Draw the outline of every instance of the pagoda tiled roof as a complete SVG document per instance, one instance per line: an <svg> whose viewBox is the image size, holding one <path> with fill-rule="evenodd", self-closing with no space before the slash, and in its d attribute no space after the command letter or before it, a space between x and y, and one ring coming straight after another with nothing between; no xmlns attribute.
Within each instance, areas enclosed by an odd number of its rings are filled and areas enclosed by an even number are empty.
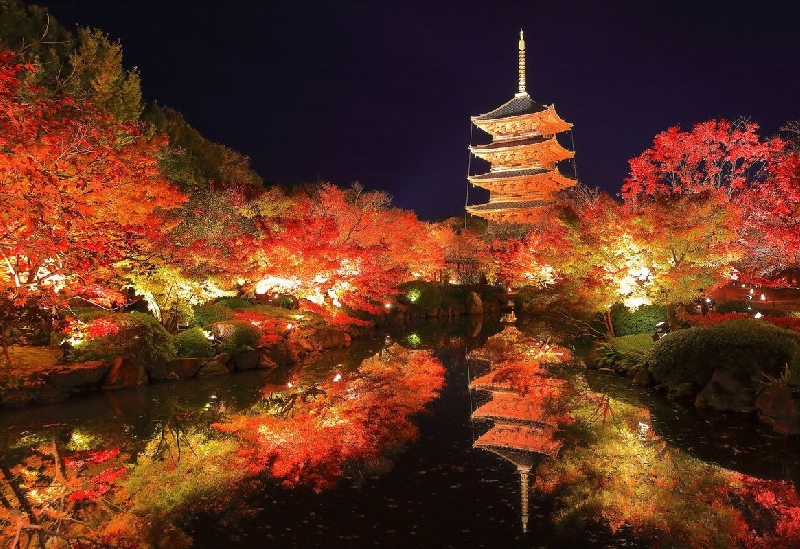
<svg viewBox="0 0 800 549"><path fill-rule="evenodd" d="M539 167L538 167L536 168L530 168L510 170L504 170L488 172L483 174L471 176L468 178L471 180L481 180L504 179L508 179L528 176L545 174L554 171Z"/></svg>
<svg viewBox="0 0 800 549"><path fill-rule="evenodd" d="M480 145L476 145L471 147L473 151L482 150L490 150L504 148L523 146L534 145L553 140L553 137L546 137L539 135L520 139L512 139L496 140L486 144Z"/></svg>
<svg viewBox="0 0 800 549"><path fill-rule="evenodd" d="M480 205L468 206L469 210L472 212L477 212L497 210L508 209L539 208L551 204L551 202L543 200L530 200L526 201L492 202Z"/></svg>
<svg viewBox="0 0 800 549"><path fill-rule="evenodd" d="M532 100L528 94L516 96L509 101L489 112L472 118L474 120L492 120L540 112L548 108Z"/></svg>

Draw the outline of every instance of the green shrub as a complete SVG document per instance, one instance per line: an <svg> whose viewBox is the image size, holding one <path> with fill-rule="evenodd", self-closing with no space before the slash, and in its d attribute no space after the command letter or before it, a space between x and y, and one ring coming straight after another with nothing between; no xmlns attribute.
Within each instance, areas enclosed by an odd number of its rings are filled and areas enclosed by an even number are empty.
<svg viewBox="0 0 800 549"><path fill-rule="evenodd" d="M407 304L427 313L441 308L443 298L441 289L438 283L422 281L411 281L400 285L399 289L400 293L399 300L403 303Z"/></svg>
<svg viewBox="0 0 800 549"><path fill-rule="evenodd" d="M654 345L651 334L634 334L615 338L602 345L601 357L598 362L598 366L607 367L630 374L635 372L645 364L649 353Z"/></svg>
<svg viewBox="0 0 800 549"><path fill-rule="evenodd" d="M181 357L196 358L207 358L213 356L213 349L211 343L205 334L202 328L198 326L184 331L177 334L172 338L177 352L177 356Z"/></svg>
<svg viewBox="0 0 800 549"><path fill-rule="evenodd" d="M789 382L796 387L800 381L800 334L780 328L768 323L751 319L740 319L707 326L695 327L668 334L655 345L648 359L648 365L656 380L672 388L688 382L697 390L706 385L716 368L723 368L733 373L740 381L747 383L768 376L776 378L781 376L787 366L790 370Z"/></svg>
<svg viewBox="0 0 800 549"><path fill-rule="evenodd" d="M99 315L93 312L85 322L99 321L116 326L117 332L87 339L75 345L70 351L71 360L79 362L93 360L109 360L122 356L129 356L143 362L152 364L172 360L176 355L172 337L162 325L151 315L144 313L107 313Z"/></svg>
<svg viewBox="0 0 800 549"><path fill-rule="evenodd" d="M205 327L217 322L229 320L234 317L233 309L217 304L208 304L194 307L191 325Z"/></svg>
<svg viewBox="0 0 800 549"><path fill-rule="evenodd" d="M257 349L261 335L259 328L248 322L236 320L227 320L213 323L210 327L215 337L220 343L218 350L220 352L225 352L234 355L247 351Z"/></svg>
<svg viewBox="0 0 800 549"><path fill-rule="evenodd" d="M249 308L253 305L247 300L239 298L226 298L217 301L215 305L226 307L233 310L239 310Z"/></svg>
<svg viewBox="0 0 800 549"><path fill-rule="evenodd" d="M611 316L615 334L617 337L638 334L652 334L657 323L667 320L667 314L666 307L658 305L648 305L642 306L636 309L630 309L621 304L615 304L611 309Z"/></svg>
<svg viewBox="0 0 800 549"><path fill-rule="evenodd" d="M755 314L761 309L753 302L749 300L729 300L714 306L714 312L721 314L736 313Z"/></svg>

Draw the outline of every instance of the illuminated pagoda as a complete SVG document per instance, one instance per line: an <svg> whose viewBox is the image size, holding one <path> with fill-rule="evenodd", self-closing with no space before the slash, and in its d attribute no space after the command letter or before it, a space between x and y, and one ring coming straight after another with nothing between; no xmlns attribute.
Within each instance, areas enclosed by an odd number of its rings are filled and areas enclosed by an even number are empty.
<svg viewBox="0 0 800 549"><path fill-rule="evenodd" d="M552 202L554 193L560 190L574 185L575 181L561 174L557 167L558 162L572 158L575 154L558 143L556 135L572 128L572 124L566 122L559 117L552 105L546 106L533 101L526 90L525 55L525 44L522 31L520 31L519 50L519 90L512 99L488 113L470 118L474 125L492 136L492 141L484 145L471 145L470 150L472 154L490 163L491 167L488 173L467 176L471 183L486 189L490 192L489 203L467 206L467 212L491 221L526 223L536 220L541 207Z"/></svg>

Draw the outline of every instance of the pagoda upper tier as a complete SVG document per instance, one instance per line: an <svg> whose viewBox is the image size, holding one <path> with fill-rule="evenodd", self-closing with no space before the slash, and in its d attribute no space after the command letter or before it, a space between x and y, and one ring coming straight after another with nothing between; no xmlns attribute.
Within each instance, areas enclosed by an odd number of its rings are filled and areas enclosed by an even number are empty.
<svg viewBox="0 0 800 549"><path fill-rule="evenodd" d="M495 139L512 138L525 135L536 135L551 136L572 128L572 124L565 122L556 112L553 105L545 106L539 104L532 100L527 93L517 94L514 98L488 113L470 118L472 122Z"/></svg>
<svg viewBox="0 0 800 549"><path fill-rule="evenodd" d="M469 176L469 182L490 191L489 203L467 207L468 212L490 220L526 223L539 219L542 207L552 203L556 192L574 185L575 181L562 175L557 168L557 163L574 157L574 152L563 147L556 139L556 135L571 129L572 125L559 117L553 105L542 105L533 100L526 90L525 77L525 45L521 30L519 46L519 90L512 99L487 113L471 118L472 122L479 128L493 137L489 144L470 146L472 154L490 163L490 172Z"/></svg>

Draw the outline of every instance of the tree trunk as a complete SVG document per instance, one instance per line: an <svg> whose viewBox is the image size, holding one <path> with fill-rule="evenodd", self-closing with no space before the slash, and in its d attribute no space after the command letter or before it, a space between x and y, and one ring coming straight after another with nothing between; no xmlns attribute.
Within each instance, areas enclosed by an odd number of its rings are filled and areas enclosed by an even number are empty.
<svg viewBox="0 0 800 549"><path fill-rule="evenodd" d="M0 337L0 347L2 348L3 356L5 357L6 365L10 370L12 365L12 361L9 350L10 343L6 335L4 330Z"/></svg>
<svg viewBox="0 0 800 549"><path fill-rule="evenodd" d="M677 303L671 303L667 305L667 311L668 323L670 332L678 331L679 327L677 315Z"/></svg>
<svg viewBox="0 0 800 549"><path fill-rule="evenodd" d="M607 308L602 314L604 323L609 335L613 338L616 337L612 319L611 314L611 310Z"/></svg>

